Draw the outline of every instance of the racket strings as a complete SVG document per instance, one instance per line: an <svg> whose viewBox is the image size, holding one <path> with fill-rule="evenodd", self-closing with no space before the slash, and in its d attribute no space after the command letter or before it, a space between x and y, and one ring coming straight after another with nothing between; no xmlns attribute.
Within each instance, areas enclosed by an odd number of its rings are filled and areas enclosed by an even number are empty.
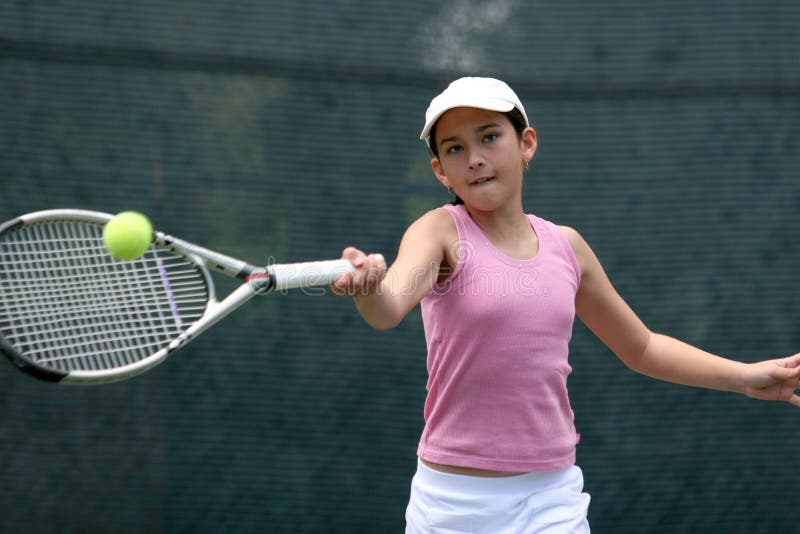
<svg viewBox="0 0 800 534"><path fill-rule="evenodd" d="M43 277L36 280L36 286L31 285L25 286L21 285L3 292L9 299L8 311L17 312L19 318L24 317L25 310L31 310L31 305L39 302L48 303L54 298L66 299L82 297L85 293L85 281L83 277L64 278L52 277ZM116 295L101 294L89 305L82 308L91 310L99 305L115 302L124 303L119 301L116 297L123 296L127 298L136 297L141 297L144 303L156 303L164 301L160 296L142 296L136 287L119 286ZM193 275L187 283L170 283L176 299L193 300L198 297L204 303L203 295L197 293ZM40 318L50 315L46 312L34 315ZM22 297L15 300L23 305L15 305L13 297ZM81 306L76 306L75 311L80 310ZM70 280L62 284L61 280ZM39 292L31 295L31 291Z"/></svg>
<svg viewBox="0 0 800 534"><path fill-rule="evenodd" d="M102 225L77 221L51 221L17 229L0 240L0 332L18 351L37 363L62 371L110 369L130 364L145 358L161 349L204 313L209 296L204 274L193 264L185 259L151 247L140 259L126 262L114 261L102 247Z"/></svg>

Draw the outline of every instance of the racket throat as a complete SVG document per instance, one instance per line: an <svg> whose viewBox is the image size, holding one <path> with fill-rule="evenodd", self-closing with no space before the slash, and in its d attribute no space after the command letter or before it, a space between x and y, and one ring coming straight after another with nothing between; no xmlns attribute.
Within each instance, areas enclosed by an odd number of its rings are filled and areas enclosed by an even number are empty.
<svg viewBox="0 0 800 534"><path fill-rule="evenodd" d="M255 294L266 294L274 290L276 286L276 277L265 269L255 269L243 278L244 282L248 285Z"/></svg>
<svg viewBox="0 0 800 534"><path fill-rule="evenodd" d="M257 295L250 283L245 283L240 286L222 301L209 300L204 315L186 330L172 340L167 347L167 351L170 353L182 347L197 336L224 318L237 308Z"/></svg>

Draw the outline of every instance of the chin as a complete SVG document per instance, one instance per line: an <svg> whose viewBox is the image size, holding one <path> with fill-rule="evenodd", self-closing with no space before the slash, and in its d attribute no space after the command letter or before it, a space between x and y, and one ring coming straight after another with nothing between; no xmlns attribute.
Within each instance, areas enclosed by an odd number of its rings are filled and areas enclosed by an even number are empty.
<svg viewBox="0 0 800 534"><path fill-rule="evenodd" d="M505 203L503 199L482 196L476 198L472 197L462 198L466 206L481 211L493 211L500 208Z"/></svg>

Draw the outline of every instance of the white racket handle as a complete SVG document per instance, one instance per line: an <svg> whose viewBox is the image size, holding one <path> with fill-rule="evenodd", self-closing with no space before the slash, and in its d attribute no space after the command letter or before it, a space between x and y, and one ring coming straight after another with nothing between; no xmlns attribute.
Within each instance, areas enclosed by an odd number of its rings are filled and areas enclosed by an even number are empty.
<svg viewBox="0 0 800 534"><path fill-rule="evenodd" d="M354 273L355 268L348 259L331 260L299 263L270 265L265 269L274 277L275 283L274 290L280 290L307 287L328 285L347 272Z"/></svg>

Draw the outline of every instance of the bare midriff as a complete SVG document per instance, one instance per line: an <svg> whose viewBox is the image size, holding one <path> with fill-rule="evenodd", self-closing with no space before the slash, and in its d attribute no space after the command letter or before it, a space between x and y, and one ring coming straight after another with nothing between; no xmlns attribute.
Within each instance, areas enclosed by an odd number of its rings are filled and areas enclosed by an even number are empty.
<svg viewBox="0 0 800 534"><path fill-rule="evenodd" d="M460 475L484 477L506 477L519 475L524 473L518 472L497 471L475 468L465 467L434 463L423 459L420 460L423 464L431 469L441 472Z"/></svg>

